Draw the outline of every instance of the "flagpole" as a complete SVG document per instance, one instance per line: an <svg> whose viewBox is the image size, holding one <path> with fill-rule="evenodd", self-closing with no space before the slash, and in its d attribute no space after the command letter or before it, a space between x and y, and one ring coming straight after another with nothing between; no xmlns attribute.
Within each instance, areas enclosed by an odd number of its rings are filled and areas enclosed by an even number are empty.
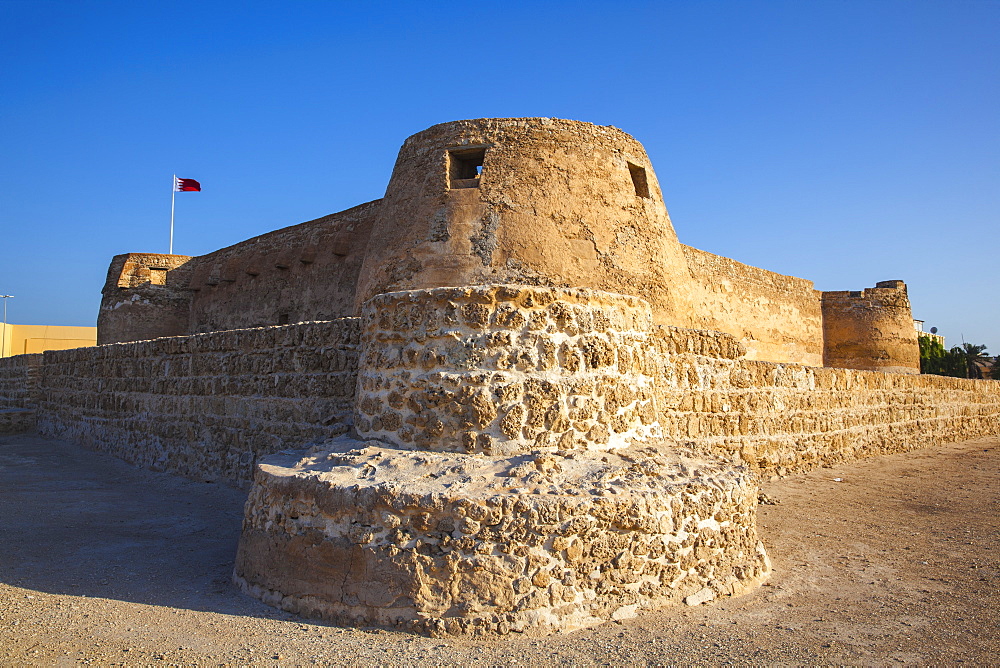
<svg viewBox="0 0 1000 668"><path fill-rule="evenodd" d="M172 253L174 230L174 214L175 204L176 184L177 182L175 173L172 180L172 191L171 214L170 231L169 254L174 254Z"/></svg>

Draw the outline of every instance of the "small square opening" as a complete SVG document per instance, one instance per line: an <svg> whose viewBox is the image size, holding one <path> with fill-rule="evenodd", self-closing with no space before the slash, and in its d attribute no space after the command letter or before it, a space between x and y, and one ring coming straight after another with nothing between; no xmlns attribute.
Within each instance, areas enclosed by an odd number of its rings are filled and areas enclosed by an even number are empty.
<svg viewBox="0 0 1000 668"><path fill-rule="evenodd" d="M486 150L485 148L475 148L473 149L457 149L448 151L448 164L449 188L453 189L460 188L478 188L483 166Z"/></svg>
<svg viewBox="0 0 1000 668"><path fill-rule="evenodd" d="M159 285L163 286L166 285L167 279L167 268L156 268L152 267L149 268L150 284L153 285Z"/></svg>
<svg viewBox="0 0 1000 668"><path fill-rule="evenodd" d="M289 324L289 313L282 313L278 315L278 325L285 325Z"/></svg>
<svg viewBox="0 0 1000 668"><path fill-rule="evenodd" d="M646 173L645 168L631 163L627 163L636 196L650 198Z"/></svg>

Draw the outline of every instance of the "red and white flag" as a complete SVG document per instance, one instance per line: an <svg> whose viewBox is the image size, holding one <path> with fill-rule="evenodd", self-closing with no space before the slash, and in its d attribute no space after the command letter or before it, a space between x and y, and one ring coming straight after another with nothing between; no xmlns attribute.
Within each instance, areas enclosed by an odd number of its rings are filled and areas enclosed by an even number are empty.
<svg viewBox="0 0 1000 668"><path fill-rule="evenodd" d="M174 192L193 191L201 191L200 183L194 179L175 178Z"/></svg>

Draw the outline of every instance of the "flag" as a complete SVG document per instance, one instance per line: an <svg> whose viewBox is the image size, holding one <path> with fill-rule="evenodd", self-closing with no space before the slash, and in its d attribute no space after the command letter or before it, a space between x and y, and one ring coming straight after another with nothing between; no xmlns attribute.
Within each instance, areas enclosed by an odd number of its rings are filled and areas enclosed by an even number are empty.
<svg viewBox="0 0 1000 668"><path fill-rule="evenodd" d="M174 190L175 192L190 191L201 191L200 183L196 180L179 178L175 177L175 185Z"/></svg>

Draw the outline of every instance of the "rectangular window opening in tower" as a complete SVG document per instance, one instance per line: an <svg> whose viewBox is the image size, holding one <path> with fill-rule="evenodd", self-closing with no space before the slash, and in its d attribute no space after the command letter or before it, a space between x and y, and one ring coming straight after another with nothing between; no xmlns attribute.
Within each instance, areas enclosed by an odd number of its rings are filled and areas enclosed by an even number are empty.
<svg viewBox="0 0 1000 668"><path fill-rule="evenodd" d="M456 149L448 150L448 172L450 189L467 188L478 188L487 148Z"/></svg>
<svg viewBox="0 0 1000 668"><path fill-rule="evenodd" d="M648 199L650 197L645 168L629 162L627 163L631 178L637 196Z"/></svg>
<svg viewBox="0 0 1000 668"><path fill-rule="evenodd" d="M149 269L150 279L150 285L166 285L167 277L167 268L156 268L152 267Z"/></svg>

